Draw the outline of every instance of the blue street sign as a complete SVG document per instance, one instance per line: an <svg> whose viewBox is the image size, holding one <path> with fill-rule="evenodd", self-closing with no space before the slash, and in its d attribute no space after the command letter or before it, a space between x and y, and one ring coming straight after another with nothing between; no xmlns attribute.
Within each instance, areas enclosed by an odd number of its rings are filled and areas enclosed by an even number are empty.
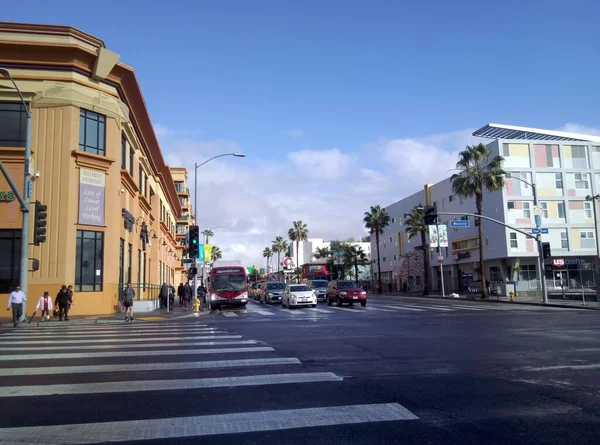
<svg viewBox="0 0 600 445"><path fill-rule="evenodd" d="M548 234L549 232L548 228L542 228L540 229L542 234Z"/></svg>
<svg viewBox="0 0 600 445"><path fill-rule="evenodd" d="M450 226L453 227L470 227L470 221L468 220L451 220L450 222Z"/></svg>
<svg viewBox="0 0 600 445"><path fill-rule="evenodd" d="M538 226L538 229L541 225L541 216L539 215L535 215L535 222L537 228Z"/></svg>
<svg viewBox="0 0 600 445"><path fill-rule="evenodd" d="M532 234L540 234L541 232L539 228L532 228L531 230Z"/></svg>

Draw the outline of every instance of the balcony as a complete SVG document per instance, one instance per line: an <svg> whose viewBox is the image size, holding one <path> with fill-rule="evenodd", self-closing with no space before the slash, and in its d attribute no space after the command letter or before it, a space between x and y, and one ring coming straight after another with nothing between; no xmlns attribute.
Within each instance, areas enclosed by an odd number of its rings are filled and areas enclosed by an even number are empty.
<svg viewBox="0 0 600 445"><path fill-rule="evenodd" d="M181 199L180 197L180 204L183 210L184 209L189 209L190 206L189 201L188 199Z"/></svg>
<svg viewBox="0 0 600 445"><path fill-rule="evenodd" d="M189 197L189 188L177 185L176 188L177 193L180 195L188 195Z"/></svg>

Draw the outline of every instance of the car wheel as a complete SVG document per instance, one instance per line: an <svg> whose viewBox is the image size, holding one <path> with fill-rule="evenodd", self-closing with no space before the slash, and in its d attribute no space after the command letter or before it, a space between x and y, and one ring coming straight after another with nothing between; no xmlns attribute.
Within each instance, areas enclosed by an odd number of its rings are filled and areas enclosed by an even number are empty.
<svg viewBox="0 0 600 445"><path fill-rule="evenodd" d="M312 308L316 308L317 306L317 304L312 304Z"/></svg>
<svg viewBox="0 0 600 445"><path fill-rule="evenodd" d="M337 297L336 304L339 308L340 307L342 306L342 302L339 297Z"/></svg>
<svg viewBox="0 0 600 445"><path fill-rule="evenodd" d="M361 301L361 306L364 307L366 307L367 303L368 302L364 301L362 303Z"/></svg>

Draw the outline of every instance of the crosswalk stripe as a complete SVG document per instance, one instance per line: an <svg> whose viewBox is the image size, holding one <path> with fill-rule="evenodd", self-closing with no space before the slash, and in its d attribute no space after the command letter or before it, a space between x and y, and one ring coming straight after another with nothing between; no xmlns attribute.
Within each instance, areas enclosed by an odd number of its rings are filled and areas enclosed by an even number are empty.
<svg viewBox="0 0 600 445"><path fill-rule="evenodd" d="M223 315L227 317L238 317L238 314L232 312L228 312L226 311L221 313L223 314Z"/></svg>
<svg viewBox="0 0 600 445"><path fill-rule="evenodd" d="M240 413L154 419L150 419L80 424L6 428L0 430L0 443L51 443L56 445L77 444L85 445L97 443L134 441L148 439L169 439L187 437L284 430L298 428L333 426L374 422L418 420L417 416L401 405L396 403L338 406L254 412L250 415L246 412Z"/></svg>
<svg viewBox="0 0 600 445"><path fill-rule="evenodd" d="M392 313L397 312L394 310L378 307L369 306L365 308L365 310L370 311L378 311Z"/></svg>
<svg viewBox="0 0 600 445"><path fill-rule="evenodd" d="M274 313L269 311L256 308L248 308L248 312L261 314L262 315L271 316L275 315Z"/></svg>
<svg viewBox="0 0 600 445"><path fill-rule="evenodd" d="M115 350L121 348L151 348L175 346L181 346L182 342L170 342L167 340L161 340L156 343L138 344L122 343L103 345L86 345L66 346L61 342L55 342L55 346L35 346L13 345L8 347L1 345L7 351L11 351L11 348L20 351L48 351L53 350L57 351L74 350ZM235 345L250 344L257 344L258 342L254 340L228 340L222 341L185 342L185 347L198 346Z"/></svg>
<svg viewBox="0 0 600 445"><path fill-rule="evenodd" d="M489 308L479 307L474 307L466 305L461 305L453 304L452 307L454 307L465 310L478 311L484 311L488 309Z"/></svg>
<svg viewBox="0 0 600 445"><path fill-rule="evenodd" d="M408 307L430 310L447 311L451 311L453 310L445 307L439 307L427 305L428 306L423 305L419 305L411 304L409 305L404 305L404 307Z"/></svg>
<svg viewBox="0 0 600 445"><path fill-rule="evenodd" d="M333 311L324 309L314 308L307 308L306 310L319 313L329 314L334 313Z"/></svg>
<svg viewBox="0 0 600 445"><path fill-rule="evenodd" d="M263 358L261 359L219 360L209 361L181 362L153 363L139 363L133 364L74 366L23 368L8 368L0 369L0 376L9 376L75 374L97 373L108 372L122 372L179 370L202 369L210 369L259 366L288 365L299 365L302 363L296 358Z"/></svg>
<svg viewBox="0 0 600 445"><path fill-rule="evenodd" d="M121 340L108 338L83 340L62 339L58 342L54 340L22 339L11 339L11 341L3 340L0 335L0 347L3 347L7 345L23 345L27 344L44 345L48 344L53 345L59 343L62 345L73 344L90 344L113 343ZM182 341L186 341L192 339L239 339L243 337L240 335L212 335L207 336L202 335L198 336L193 335L184 337L178 336L173 337L168 335L155 336L148 338L127 338L127 344L136 343L154 342L158 339L165 342Z"/></svg>
<svg viewBox="0 0 600 445"><path fill-rule="evenodd" d="M231 387L256 386L298 383L342 381L344 379L331 372L315 372L312 373L272 374L230 377L222 377L195 379L159 380L147 380L125 381L72 384L44 385L42 392L39 385L0 387L0 397L16 397L65 395L154 391Z"/></svg>
<svg viewBox="0 0 600 445"><path fill-rule="evenodd" d="M97 331L127 329L138 329L140 330L147 329L151 330L160 328L167 329L174 326L168 322L154 323L143 322L139 323L135 321L127 323L123 320L120 320L113 324L108 324L81 325L79 324L69 325L68 322L64 323L51 323L43 322L36 329L36 331L45 330L54 332L59 331L87 331L85 332ZM193 327L202 327L206 328L207 324L194 324Z"/></svg>
<svg viewBox="0 0 600 445"><path fill-rule="evenodd" d="M75 338L79 337L84 338L108 338L115 337L119 338L138 337L161 337L162 335L171 334L207 335L225 333L228 331L214 330L215 329L203 330L183 329L181 330L160 331L149 333L151 332L135 333L137 332L112 333L100 334L96 333L92 334L79 333L73 334L69 333L67 338ZM18 339L50 338L48 335L26 334L16 334L12 335L9 334L0 336L0 339Z"/></svg>
<svg viewBox="0 0 600 445"><path fill-rule="evenodd" d="M425 310L412 307L401 306L383 305L381 306L387 308L388 308L396 310L403 310L420 312L424 312Z"/></svg>
<svg viewBox="0 0 600 445"><path fill-rule="evenodd" d="M202 349L185 349L169 350L147 351L127 351L105 352L69 353L26 354L4 355L0 355L0 362L4 361L54 359L98 358L145 356L191 355L210 354L237 353L275 351L270 347L245 347L241 348L224 348Z"/></svg>

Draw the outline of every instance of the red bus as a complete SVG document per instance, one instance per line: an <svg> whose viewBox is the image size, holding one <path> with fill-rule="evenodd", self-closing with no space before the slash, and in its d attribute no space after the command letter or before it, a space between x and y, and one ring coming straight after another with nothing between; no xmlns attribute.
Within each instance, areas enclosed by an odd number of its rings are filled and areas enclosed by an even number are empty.
<svg viewBox="0 0 600 445"><path fill-rule="evenodd" d="M248 300L248 283L247 272L245 268L240 266L218 266L212 268L210 272L208 293L209 292L211 308L216 309L222 306L229 305L233 305L245 307Z"/></svg>

